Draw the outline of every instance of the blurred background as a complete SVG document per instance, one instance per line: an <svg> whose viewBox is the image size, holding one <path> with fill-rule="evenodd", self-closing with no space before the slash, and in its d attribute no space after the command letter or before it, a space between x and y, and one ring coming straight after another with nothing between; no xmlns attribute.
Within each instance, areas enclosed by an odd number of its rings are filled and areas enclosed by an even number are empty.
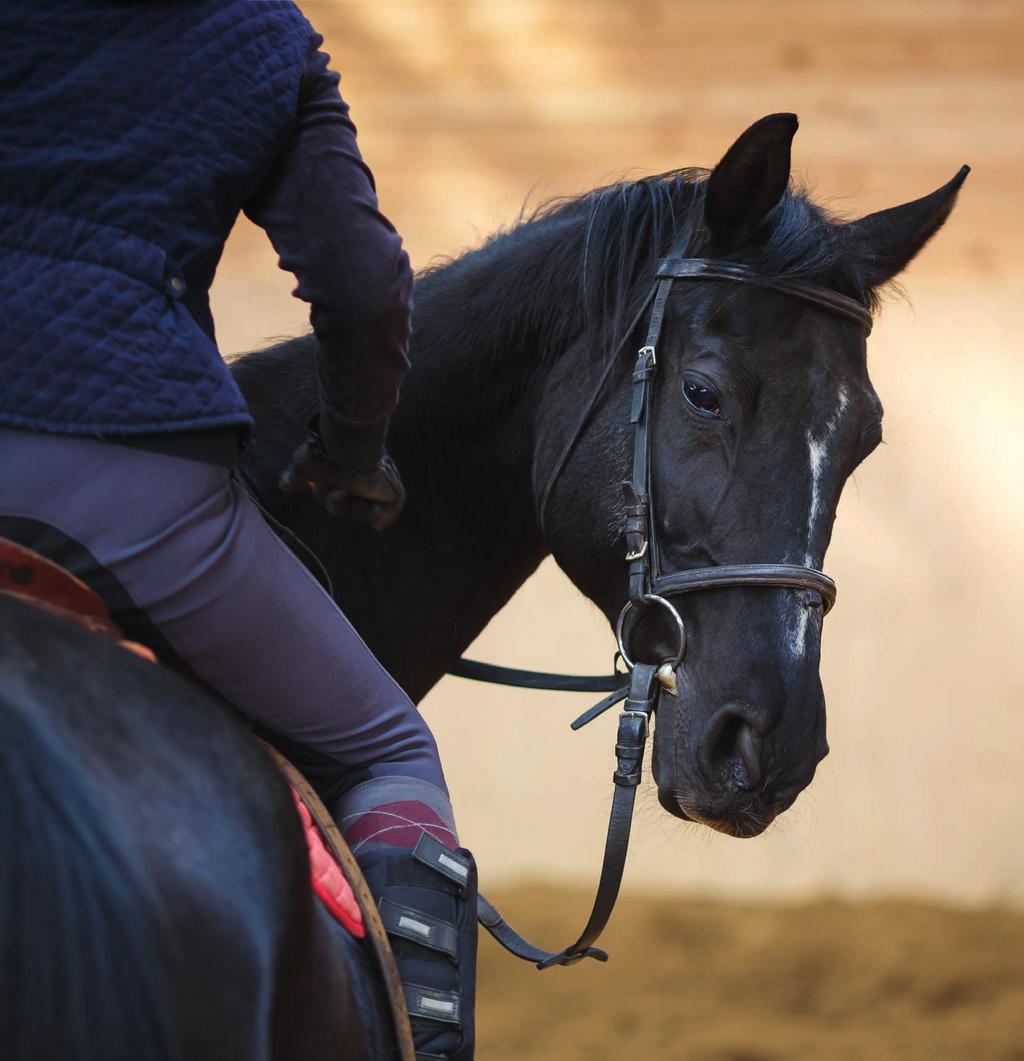
<svg viewBox="0 0 1024 1061"><path fill-rule="evenodd" d="M772 111L798 111L795 171L831 207L852 217L926 194L968 162L974 167L949 224L902 278L908 299L889 302L869 343L872 377L886 407L886 441L846 488L826 566L840 585L840 605L827 621L822 664L832 750L808 793L763 837L742 842L672 820L642 791L622 904L607 937L612 963L538 973L481 943L479 1058L602 1059L623 1056L759 1061L777 1058L1024 1058L1024 613L1022 460L1024 239L1024 4L1011 0L707 0L323 0L300 5L325 36L387 212L402 232L416 268L474 245L529 203L687 164L712 165L747 124ZM588 704L586 697L502 690L447 678L423 705L442 747L464 842L477 854L483 884L515 920L553 946L566 943L588 911L610 802L611 720L571 735L566 722ZM608 667L613 641L603 621L552 564L546 564L480 638L472 655L518 666L600 672ZM242 222L232 236L213 294L222 350L236 353L307 329L306 314L261 233Z"/></svg>

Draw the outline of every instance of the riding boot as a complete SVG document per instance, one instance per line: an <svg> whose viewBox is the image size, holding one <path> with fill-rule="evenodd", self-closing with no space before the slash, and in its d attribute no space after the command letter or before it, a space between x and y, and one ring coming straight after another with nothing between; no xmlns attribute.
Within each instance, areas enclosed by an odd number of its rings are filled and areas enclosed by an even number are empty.
<svg viewBox="0 0 1024 1061"><path fill-rule="evenodd" d="M477 928L476 910L477 888L476 867L471 853L457 846L447 797L433 785L415 779L383 778L365 782L343 796L336 808L339 823L373 894L390 941L404 988L418 1061L472 1061L474 1054L474 1018Z"/></svg>

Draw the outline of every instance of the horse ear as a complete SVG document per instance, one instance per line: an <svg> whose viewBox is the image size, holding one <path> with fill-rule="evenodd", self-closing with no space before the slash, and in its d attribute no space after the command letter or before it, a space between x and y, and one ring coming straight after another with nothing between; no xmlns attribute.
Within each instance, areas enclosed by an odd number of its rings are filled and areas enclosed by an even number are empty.
<svg viewBox="0 0 1024 1061"><path fill-rule="evenodd" d="M716 249L727 251L737 249L747 243L785 193L789 183L791 143L798 126L797 115L788 113L768 115L750 126L727 151L708 179L704 215L705 225Z"/></svg>
<svg viewBox="0 0 1024 1061"><path fill-rule="evenodd" d="M929 195L908 203L871 214L849 224L849 233L863 264L865 283L872 288L885 283L901 272L945 222L955 204L959 190L971 168L965 164L950 181Z"/></svg>

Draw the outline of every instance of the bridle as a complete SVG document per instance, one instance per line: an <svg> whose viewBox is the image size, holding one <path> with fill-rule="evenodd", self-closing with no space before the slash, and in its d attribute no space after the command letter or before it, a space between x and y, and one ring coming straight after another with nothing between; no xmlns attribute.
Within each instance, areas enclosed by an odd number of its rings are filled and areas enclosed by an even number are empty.
<svg viewBox="0 0 1024 1061"><path fill-rule="evenodd" d="M822 286L799 280L761 279L746 265L712 259L669 256L658 263L654 287L640 308L640 316L650 306L649 328L633 369L630 420L634 433L632 478L624 484L626 496L626 537L629 597L617 623L617 639L623 662L630 663L622 637L628 613L647 604L659 603L670 611L681 633L676 665L682 662L685 651L685 630L668 596L705 589L755 586L793 588L819 593L827 612L835 602L836 584L820 570L802 565L766 564L716 566L662 574L652 507L651 442L653 388L658 366L657 353L667 302L675 280L720 280L755 285L785 293L859 324L870 335L872 316L860 302ZM539 504L540 522L544 529L551 494L592 416L609 373L608 368L550 475ZM628 341L628 332L619 349Z"/></svg>
<svg viewBox="0 0 1024 1061"><path fill-rule="evenodd" d="M615 746L617 765L613 778L615 786L601 874L591 915L578 940L556 953L533 946L516 933L481 895L479 905L479 920L506 949L541 968L573 964L585 957L607 960L607 953L593 945L606 925L616 901L626 857L633 808L650 721L663 687L675 692L675 672L684 662L687 641L685 624L671 598L680 594L715 589L759 587L801 590L807 594L806 606L821 606L826 614L836 602L836 586L832 579L814 567L788 564L736 564L662 573L653 506L651 460L654 386L658 368L657 352L668 298L676 281L715 280L756 286L791 296L854 323L870 334L873 317L860 302L813 282L789 278L764 278L744 264L687 255L681 246L658 262L653 286L606 364L589 402L554 465L539 502L539 519L543 530L552 492L590 421L621 353L649 308L650 314L645 341L638 351L632 374L630 417L634 440L631 478L624 484L626 499L625 533L628 597L615 625L618 654L628 671L608 678L543 674L463 660L450 672L463 677L535 688L607 691L611 693L571 724L576 730L624 699ZM660 664L637 662L629 651L631 620L656 606L667 612L677 639L676 652Z"/></svg>

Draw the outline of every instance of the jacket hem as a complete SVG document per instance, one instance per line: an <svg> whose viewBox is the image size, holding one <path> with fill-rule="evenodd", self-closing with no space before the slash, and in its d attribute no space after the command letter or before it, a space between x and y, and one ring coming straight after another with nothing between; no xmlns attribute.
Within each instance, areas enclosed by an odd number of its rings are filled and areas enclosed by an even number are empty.
<svg viewBox="0 0 1024 1061"><path fill-rule="evenodd" d="M129 423L109 421L71 422L58 422L24 416L0 410L0 424L31 431L53 434L96 436L108 436L112 435L129 436L151 433L170 433L220 427L236 427L251 428L253 424L252 416L245 410L211 416L193 417L181 420L134 421Z"/></svg>

